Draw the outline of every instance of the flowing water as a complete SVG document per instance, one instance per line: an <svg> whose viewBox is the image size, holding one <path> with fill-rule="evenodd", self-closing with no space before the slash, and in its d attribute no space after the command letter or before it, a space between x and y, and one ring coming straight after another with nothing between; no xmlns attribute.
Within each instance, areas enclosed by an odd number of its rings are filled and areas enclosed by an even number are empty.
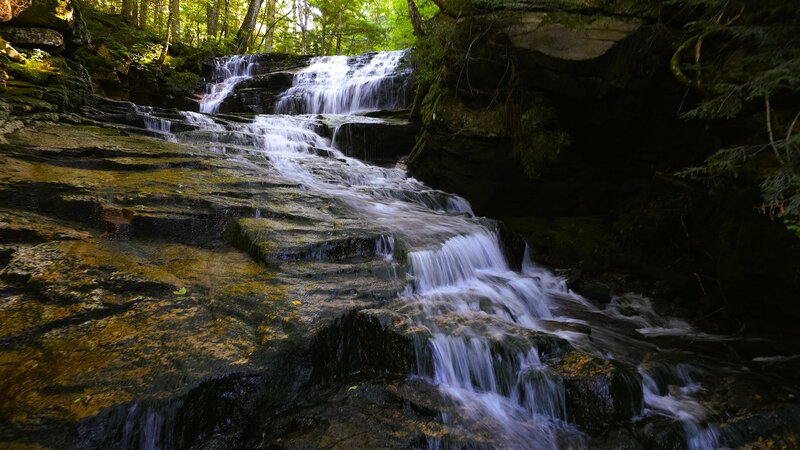
<svg viewBox="0 0 800 450"><path fill-rule="evenodd" d="M640 337L646 334L687 332L688 324L656 315L644 298L620 298L603 310L567 289L565 280L535 265L527 255L518 271L507 261L496 222L474 216L466 199L430 188L409 176L402 167L382 168L345 156L319 130L346 122L349 114L400 107L405 103L407 69L403 67L404 52L384 52L353 57L318 57L295 75L293 86L282 95L276 107L278 114L258 115L248 121L234 121L198 113L183 113L183 120L195 130L173 133L167 123L147 120L155 129L178 140L224 153L254 155L268 159L270 171L309 190L335 197L351 215L384 232L376 245L376 254L405 261L407 288L401 297L403 313L425 331L427 339L418 343L418 358L430 357L433 364L422 364L414 375L433 384L454 406L440 417L443 423L486 436L491 445L506 448L587 448L589 437L569 421L563 378L547 364L547 336L566 340L580 351L639 367L642 381L635 377L632 389L644 394L644 408L638 414L670 417L681 423L688 448L715 448L718 432L709 413L695 397L703 388L699 369L687 364L643 365L644 356L657 349ZM244 55L218 59L213 80L200 108L203 113L214 113L236 84L252 75L255 59ZM428 448L445 448L448 443L430 438ZM581 325L590 325L593 336L573 329ZM153 112L140 111L150 118Z"/></svg>
<svg viewBox="0 0 800 450"><path fill-rule="evenodd" d="M207 113L216 113L221 103L233 90L238 83L252 76L253 71L257 66L254 60L254 55L236 55L228 57L217 59L215 63L213 78L215 82L208 85L208 89L202 100L200 108L200 112Z"/></svg>

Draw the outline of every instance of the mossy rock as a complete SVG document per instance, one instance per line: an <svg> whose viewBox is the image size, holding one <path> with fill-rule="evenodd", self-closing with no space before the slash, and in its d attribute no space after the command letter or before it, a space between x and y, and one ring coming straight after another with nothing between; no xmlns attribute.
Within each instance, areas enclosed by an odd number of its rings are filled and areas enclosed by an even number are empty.
<svg viewBox="0 0 800 450"><path fill-rule="evenodd" d="M10 21L7 25L26 27L33 27L48 28L63 33L68 33L72 30L74 23L75 7L70 0L32 0L31 5Z"/></svg>
<svg viewBox="0 0 800 450"><path fill-rule="evenodd" d="M189 95L198 88L200 79L197 74L189 72L180 72L174 71L166 75L164 80L166 88L174 95L182 96Z"/></svg>
<svg viewBox="0 0 800 450"><path fill-rule="evenodd" d="M634 370L620 363L603 359L589 354L569 352L553 368L563 379L565 390L567 413L567 419L592 434L601 432L611 425L624 423L642 412L643 404L643 395L641 385L641 376Z"/></svg>
<svg viewBox="0 0 800 450"><path fill-rule="evenodd" d="M570 267L581 261L596 261L605 259L614 248L610 226L603 217L574 217L538 218L534 217L524 218L519 217L504 219L515 231L522 234L531 245L534 250L534 258L538 261L562 267Z"/></svg>

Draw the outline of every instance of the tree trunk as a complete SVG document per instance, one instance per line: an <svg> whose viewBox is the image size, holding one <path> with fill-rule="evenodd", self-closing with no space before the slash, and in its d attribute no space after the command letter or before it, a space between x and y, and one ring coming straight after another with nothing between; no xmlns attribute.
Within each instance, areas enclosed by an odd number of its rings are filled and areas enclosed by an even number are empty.
<svg viewBox="0 0 800 450"><path fill-rule="evenodd" d="M342 26L342 13L341 8L337 14L336 31L336 48L335 52L337 56L341 54L341 48Z"/></svg>
<svg viewBox="0 0 800 450"><path fill-rule="evenodd" d="M254 31L258 16L263 0L250 0L247 12L237 33L236 40L236 53L246 53L252 41L252 35Z"/></svg>
<svg viewBox="0 0 800 450"><path fill-rule="evenodd" d="M138 24L139 28L144 29L147 25L147 13L150 6L151 0L140 0L139 7L140 5L139 11Z"/></svg>
<svg viewBox="0 0 800 450"><path fill-rule="evenodd" d="M173 40L177 40L180 39L181 26L180 21L180 0L170 0L170 9L168 21L168 27L171 28L171 35Z"/></svg>
<svg viewBox="0 0 800 450"><path fill-rule="evenodd" d="M267 0L267 5L268 11L266 24L269 24L269 28L265 33L265 51L272 51L273 47L275 28L277 23L276 18L277 0Z"/></svg>
<svg viewBox="0 0 800 450"><path fill-rule="evenodd" d="M154 28L160 32L163 31L164 22L163 11L163 0L155 0L154 15L153 21L154 25Z"/></svg>
<svg viewBox="0 0 800 450"><path fill-rule="evenodd" d="M293 26L292 33L292 52L297 52L297 36L298 18L303 21L300 22L301 34L302 40L301 38L300 53L302 54L306 54L305 29L305 17L304 10L298 11L298 6L302 0L293 0L292 5Z"/></svg>
<svg viewBox="0 0 800 450"><path fill-rule="evenodd" d="M159 57L159 64L162 65L165 63L167 57L170 44L172 39L172 35L174 22L174 11L170 3L170 8L167 20L166 26L165 37L161 53ZM177 2L177 0L171 0L171 2Z"/></svg>
<svg viewBox="0 0 800 450"><path fill-rule="evenodd" d="M135 8L135 0L122 0L121 9L122 18L126 22L130 23L132 18L132 9Z"/></svg>
<svg viewBox="0 0 800 450"><path fill-rule="evenodd" d="M220 35L220 39L228 37L229 31L229 8L230 0L224 0L224 9L223 22L221 31Z"/></svg>
<svg viewBox="0 0 800 450"><path fill-rule="evenodd" d="M138 16L139 7L136 1L137 0L131 0L130 23L135 26L138 27L139 25L139 21Z"/></svg>
<svg viewBox="0 0 800 450"><path fill-rule="evenodd" d="M327 30L326 29L326 24L323 16L323 22L320 34L321 38L321 42L320 47L321 56L326 56L327 45L326 34Z"/></svg>
<svg viewBox="0 0 800 450"><path fill-rule="evenodd" d="M219 14L220 5L219 0L211 0L206 6L206 32L209 38L215 38L218 32Z"/></svg>
<svg viewBox="0 0 800 450"><path fill-rule="evenodd" d="M407 0L409 15L412 24L413 30L413 34L418 37L421 37L425 35L423 24L422 20L415 3L414 0Z"/></svg>

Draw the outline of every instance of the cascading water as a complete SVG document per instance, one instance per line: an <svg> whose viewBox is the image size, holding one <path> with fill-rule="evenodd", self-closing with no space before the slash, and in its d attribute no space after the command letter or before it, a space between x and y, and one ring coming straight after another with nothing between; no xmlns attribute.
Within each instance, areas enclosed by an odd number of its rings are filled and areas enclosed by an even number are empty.
<svg viewBox="0 0 800 450"><path fill-rule="evenodd" d="M245 123L183 112L186 123L196 130L175 134L182 141L226 152L264 156L275 174L335 199L354 217L383 232L375 244L375 254L390 259L399 244L406 253L408 286L401 298L403 310L428 336L418 347L418 359L431 358L430 364L419 364L417 376L437 386L442 394L452 402L453 410L441 416L443 423L475 430L478 434L491 436L492 445L507 448L587 448L589 437L568 421L571 413L567 408L564 380L547 364L547 350L531 336L556 336L569 340L576 349L608 359L637 360L629 355L649 346L627 336L626 329L652 329L666 323L618 314L614 308L601 311L567 289L565 281L534 265L526 256L520 272L512 269L506 258L495 222L474 217L465 199L427 187L398 168L380 168L343 155L320 131L343 118L302 114L343 114L404 106L404 93L398 91L403 52L389 52L350 57L319 57L294 77L294 86L283 94L275 110L295 115L259 115ZM705 411L692 396L701 388L697 381L675 375L681 398L668 393L642 368L642 377L646 411L674 418L682 424L688 447L716 446L716 432ZM235 84L253 74L254 59L241 55L218 60L214 84L203 99L201 112L214 113ZM593 329L592 340L584 334L554 329L552 323L587 324L590 317L601 317L622 325L604 325ZM428 443L431 449L448 445L433 437ZM582 318L571 317L573 310Z"/></svg>
<svg viewBox="0 0 800 450"><path fill-rule="evenodd" d="M354 57L338 56L319 57L312 60L310 65L295 75L293 86L282 95L276 107L276 112L290 114L347 114L384 109L394 109L404 106L408 92L406 87L408 67L403 71L398 70L407 51L395 51L362 55Z"/></svg>
<svg viewBox="0 0 800 450"><path fill-rule="evenodd" d="M164 118L158 117L154 115L154 108L146 106L135 105L135 109L141 116L145 125L145 129L159 133L164 139L171 141L175 141L175 136L171 133L172 123L170 120Z"/></svg>
<svg viewBox="0 0 800 450"><path fill-rule="evenodd" d="M256 65L254 55L236 55L216 60L213 76L214 83L209 84L206 93L201 102L200 108L200 112L213 114L217 112L221 103L233 90L236 85L240 82L251 77Z"/></svg>

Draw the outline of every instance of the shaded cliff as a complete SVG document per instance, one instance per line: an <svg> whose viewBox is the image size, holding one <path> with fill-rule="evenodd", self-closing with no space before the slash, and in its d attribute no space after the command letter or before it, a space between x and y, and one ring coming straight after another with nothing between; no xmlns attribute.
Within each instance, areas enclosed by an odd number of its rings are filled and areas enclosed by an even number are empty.
<svg viewBox="0 0 800 450"><path fill-rule="evenodd" d="M698 165L720 148L766 136L762 109L729 121L686 121L679 115L695 107L707 93L686 87L675 75L675 50L692 35L683 28L699 12L675 7L662 9L654 2L533 2L484 6L467 3L458 14L439 14L420 46L421 81L415 109L423 121L423 130L408 163L413 174L431 185L466 196L479 213L503 218L532 243L537 261L570 269L574 289L604 297L630 290L668 299L671 305L688 309L697 319L709 319L709 325L734 329L771 328L776 319L789 331L800 314L800 240L779 220L773 220L755 210L761 203L759 180L753 168L706 183L675 177L675 172ZM797 107L788 96L775 114ZM766 168L771 163L762 159L757 163Z"/></svg>

